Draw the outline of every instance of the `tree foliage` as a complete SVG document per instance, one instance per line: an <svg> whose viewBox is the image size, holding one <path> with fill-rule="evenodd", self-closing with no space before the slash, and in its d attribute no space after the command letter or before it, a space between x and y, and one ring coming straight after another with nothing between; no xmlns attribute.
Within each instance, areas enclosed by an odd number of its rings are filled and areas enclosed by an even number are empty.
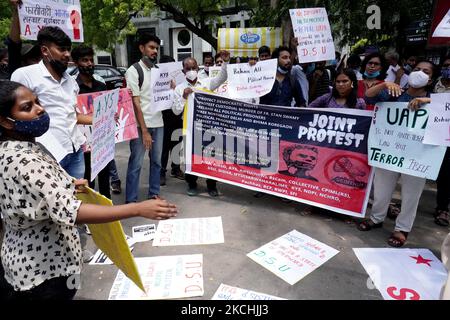
<svg viewBox="0 0 450 320"><path fill-rule="evenodd" d="M2 0L1 2L0 0L0 47L4 46L3 45L3 41L9 33L9 31L11 20L11 8L9 4L9 1Z"/></svg>

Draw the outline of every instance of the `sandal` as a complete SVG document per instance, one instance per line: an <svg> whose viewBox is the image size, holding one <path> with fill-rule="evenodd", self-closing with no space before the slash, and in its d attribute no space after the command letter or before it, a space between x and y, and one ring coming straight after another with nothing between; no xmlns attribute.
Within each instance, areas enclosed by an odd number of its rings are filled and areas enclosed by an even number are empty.
<svg viewBox="0 0 450 320"><path fill-rule="evenodd" d="M407 239L408 235L408 232L400 231L394 231L390 237L389 238L387 242L390 246L395 247L402 247L405 243ZM401 235L403 236L398 236Z"/></svg>
<svg viewBox="0 0 450 320"><path fill-rule="evenodd" d="M441 226L447 227L448 225L449 227L450 218L449 213L448 211L440 210L436 210L436 212L434 216L435 218L435 223Z"/></svg>
<svg viewBox="0 0 450 320"><path fill-rule="evenodd" d="M374 223L372 220L368 219L364 220L357 225L358 230L363 231L368 231L375 228L380 228L383 226L383 222L378 223Z"/></svg>
<svg viewBox="0 0 450 320"><path fill-rule="evenodd" d="M389 205L387 212L387 217L393 220L394 220L397 218L401 211L401 204L398 204L391 202Z"/></svg>

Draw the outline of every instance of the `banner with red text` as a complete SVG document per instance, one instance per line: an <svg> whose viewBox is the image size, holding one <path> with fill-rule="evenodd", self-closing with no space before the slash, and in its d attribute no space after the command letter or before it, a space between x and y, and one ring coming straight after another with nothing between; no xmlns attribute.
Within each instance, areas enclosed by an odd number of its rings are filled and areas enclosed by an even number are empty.
<svg viewBox="0 0 450 320"><path fill-rule="evenodd" d="M275 195L357 217L364 217L372 179L372 170L368 164L367 149L367 142L372 113L367 111L350 109L325 109L289 108L251 104L215 95L197 92L189 99L187 118L186 161L186 169L188 173Z"/></svg>

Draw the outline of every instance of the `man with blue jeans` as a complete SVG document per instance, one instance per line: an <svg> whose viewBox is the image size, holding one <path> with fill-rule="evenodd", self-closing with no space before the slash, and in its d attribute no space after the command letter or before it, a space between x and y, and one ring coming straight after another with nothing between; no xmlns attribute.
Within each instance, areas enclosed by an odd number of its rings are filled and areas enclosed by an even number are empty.
<svg viewBox="0 0 450 320"><path fill-rule="evenodd" d="M138 43L143 58L138 62L132 65L126 72L126 78L128 86L131 90L134 109L139 128L139 138L130 141L130 150L131 152L128 164L126 183L126 203L134 202L138 202L139 183L140 173L145 153L148 152L150 160L149 191L148 189L147 199L159 198L160 186L161 160L164 130L163 125L163 120L161 111L156 111L152 103L151 72L151 68L155 67L157 60L157 56L160 44L160 38L148 33L142 33Z"/></svg>

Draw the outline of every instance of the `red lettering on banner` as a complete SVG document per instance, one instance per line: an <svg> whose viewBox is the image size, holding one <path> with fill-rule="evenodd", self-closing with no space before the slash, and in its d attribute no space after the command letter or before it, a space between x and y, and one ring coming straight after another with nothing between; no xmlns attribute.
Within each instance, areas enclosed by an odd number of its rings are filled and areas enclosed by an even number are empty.
<svg viewBox="0 0 450 320"><path fill-rule="evenodd" d="M392 286L387 288L387 292L393 299L398 300L420 300L420 296L416 291L412 289L404 288L399 289L399 293L397 294L394 292L398 290L396 287ZM409 294L413 295L410 297L408 297L408 293Z"/></svg>
<svg viewBox="0 0 450 320"><path fill-rule="evenodd" d="M29 24L27 24L25 28L24 34L25 36L27 35L31 35L31 29Z"/></svg>

